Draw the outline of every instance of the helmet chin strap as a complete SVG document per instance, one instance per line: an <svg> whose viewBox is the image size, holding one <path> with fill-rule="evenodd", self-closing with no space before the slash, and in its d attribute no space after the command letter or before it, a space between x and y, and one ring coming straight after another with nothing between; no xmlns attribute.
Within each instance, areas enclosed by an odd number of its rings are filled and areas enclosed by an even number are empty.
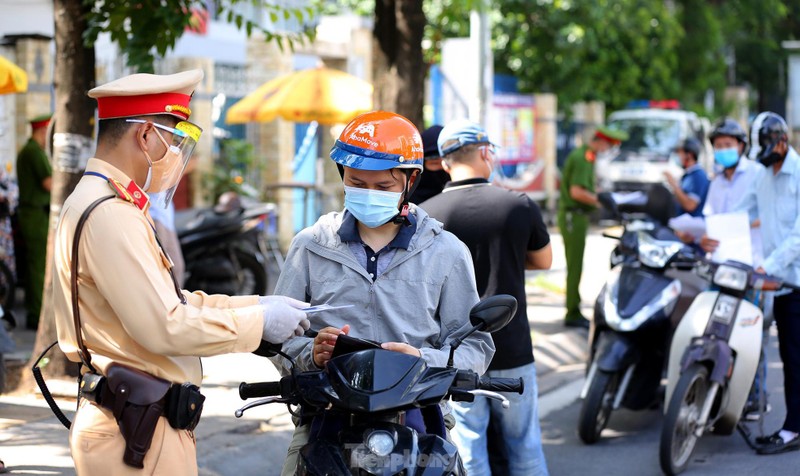
<svg viewBox="0 0 800 476"><path fill-rule="evenodd" d="M410 171L406 171L406 180L403 193L403 199L400 205L400 212L390 221L393 223L399 225L410 226L411 224L408 218L409 212L409 199L419 182L418 180L415 180L414 184L409 187L411 177L415 169L411 169Z"/></svg>

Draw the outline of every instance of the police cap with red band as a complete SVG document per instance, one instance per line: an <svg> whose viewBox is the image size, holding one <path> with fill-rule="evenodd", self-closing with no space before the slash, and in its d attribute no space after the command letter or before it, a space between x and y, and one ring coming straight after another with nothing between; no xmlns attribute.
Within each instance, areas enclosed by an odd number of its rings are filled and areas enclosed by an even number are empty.
<svg viewBox="0 0 800 476"><path fill-rule="evenodd" d="M612 144L619 144L624 141L628 139L628 134L624 131L605 126L602 126L597 128L595 135L595 138L599 139L604 140Z"/></svg>
<svg viewBox="0 0 800 476"><path fill-rule="evenodd" d="M183 120L188 120L191 113L189 106L190 99L197 86L203 79L204 75L202 70L196 69L170 75L159 75L140 73L126 76L97 87L89 91L88 96L98 100L98 119L109 119L153 115L168 114Z"/></svg>
<svg viewBox="0 0 800 476"><path fill-rule="evenodd" d="M52 117L52 114L46 114L44 115L40 115L33 118L29 121L33 130L34 130L48 126Z"/></svg>

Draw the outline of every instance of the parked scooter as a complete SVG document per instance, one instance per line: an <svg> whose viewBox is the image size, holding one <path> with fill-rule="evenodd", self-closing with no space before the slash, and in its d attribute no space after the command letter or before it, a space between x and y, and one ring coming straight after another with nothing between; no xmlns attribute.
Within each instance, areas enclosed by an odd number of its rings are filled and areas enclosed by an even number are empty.
<svg viewBox="0 0 800 476"><path fill-rule="evenodd" d="M200 290L210 294L247 295L267 293L267 272L266 267L267 247L266 230L268 217L275 213L274 205L261 203L246 205L237 199L211 208L176 213L176 228L184 258L186 278L183 287L191 291Z"/></svg>
<svg viewBox="0 0 800 476"><path fill-rule="evenodd" d="M297 372L292 361L291 375L283 377L280 381L239 385L241 398L267 397L247 404L235 413L239 418L246 409L269 403L283 403L300 406L304 417L315 416L312 425L312 437L300 451L297 474L340 476L355 474L362 475L465 475L456 446L447 440L439 403L449 398L455 401L473 401L476 394L499 400L507 407L509 401L498 392L523 392L523 379L484 378L470 370L457 369L452 366L453 354L463 339L475 331L493 332L505 326L515 313L517 302L512 296L498 295L486 299L475 305L469 314L473 330L452 344L449 365L443 368L429 367L422 358L382 349L378 343L341 335L324 370ZM266 356L282 355L291 361L290 357L278 351L280 347L263 343L256 353ZM421 409L424 432L414 425L410 410ZM315 439L315 428L320 428Z"/></svg>
<svg viewBox="0 0 800 476"><path fill-rule="evenodd" d="M590 444L597 442L613 411L623 407L633 410L652 408L661 399L661 382L672 330L697 294L705 287L705 283L691 272L695 263L694 252L683 244L661 221L642 214L635 217L623 214L624 231L621 237L603 234L620 240L611 257L612 268L607 281L597 298L589 335L590 356L586 380L581 393L582 403L578 424L578 433L583 443Z"/></svg>
<svg viewBox="0 0 800 476"><path fill-rule="evenodd" d="M757 370L761 354L763 313L758 307L745 299L747 290L788 288L796 290L800 288L782 282L776 278L754 273L751 266L729 260L723 264L708 264L708 277L718 289L706 291L697 296L674 333L670 352L666 398L666 412L660 440L660 465L665 474L675 475L685 470L699 438L708 432L725 435L733 433L739 422Z"/></svg>

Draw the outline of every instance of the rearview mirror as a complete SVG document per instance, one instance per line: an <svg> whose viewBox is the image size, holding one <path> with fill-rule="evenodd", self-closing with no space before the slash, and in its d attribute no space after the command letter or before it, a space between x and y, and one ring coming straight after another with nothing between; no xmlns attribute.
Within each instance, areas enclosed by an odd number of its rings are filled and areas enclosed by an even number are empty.
<svg viewBox="0 0 800 476"><path fill-rule="evenodd" d="M489 297L477 303L470 311L470 321L473 326L479 327L481 331L488 332L493 332L503 328L509 323L516 313L517 307L517 300L511 295L502 294Z"/></svg>

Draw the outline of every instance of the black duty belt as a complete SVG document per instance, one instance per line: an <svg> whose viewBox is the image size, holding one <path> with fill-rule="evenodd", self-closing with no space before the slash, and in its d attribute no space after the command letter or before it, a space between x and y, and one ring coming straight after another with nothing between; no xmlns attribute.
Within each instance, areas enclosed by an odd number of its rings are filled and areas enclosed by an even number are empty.
<svg viewBox="0 0 800 476"><path fill-rule="evenodd" d="M107 409L116 415L121 413L125 404L136 405L145 405L144 401L151 400L146 405L154 405L161 409L160 416L165 416L173 428L183 430L193 430L199 421L205 397L201 394L196 386L187 383L183 384L171 384L165 394L160 399L154 400L161 392L157 390L150 390L149 394L153 397L136 400L136 392L116 387L116 394L112 389L107 378L96 374L86 373L81 380L81 392L83 396L93 401L102 407Z"/></svg>

